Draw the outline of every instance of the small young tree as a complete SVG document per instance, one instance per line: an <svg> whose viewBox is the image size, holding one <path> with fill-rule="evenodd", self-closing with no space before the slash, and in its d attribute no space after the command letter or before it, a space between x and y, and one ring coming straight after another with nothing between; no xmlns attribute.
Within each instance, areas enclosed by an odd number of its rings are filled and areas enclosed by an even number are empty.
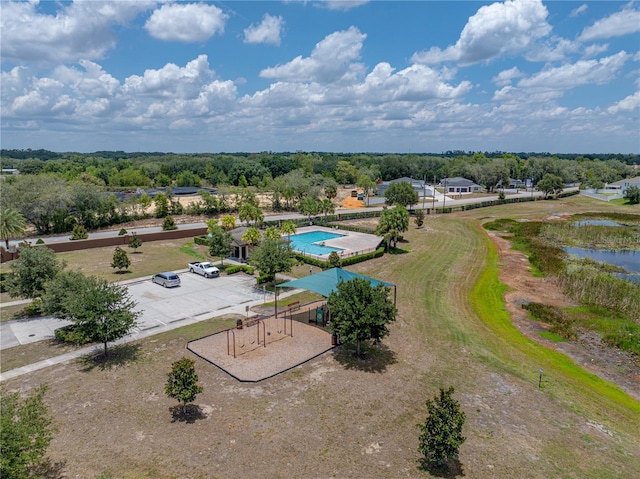
<svg viewBox="0 0 640 479"><path fill-rule="evenodd" d="M328 257L328 261L329 265L333 268L340 267L341 265L341 259L339 255L336 251L332 251L329 255Z"/></svg>
<svg viewBox="0 0 640 479"><path fill-rule="evenodd" d="M86 229L83 225L77 224L73 227L72 233L71 240L78 240L87 239L88 237L88 233Z"/></svg>
<svg viewBox="0 0 640 479"><path fill-rule="evenodd" d="M428 413L425 423L417 425L421 432L419 439L419 450L428 465L432 466L441 464L448 459L457 457L459 449L466 439L462 434L462 430L465 420L465 413L461 411L459 402L453 398L454 388L450 387L446 390L440 388L439 396L427 400L426 405Z"/></svg>
<svg viewBox="0 0 640 479"><path fill-rule="evenodd" d="M139 248L142 244L141 240L138 238L136 233L134 232L131 237L129 241L129 247L133 249L136 254L137 252L137 248Z"/></svg>
<svg viewBox="0 0 640 479"><path fill-rule="evenodd" d="M225 258L231 253L231 245L233 240L230 233L221 227L211 223L209 225L209 232L208 236L209 242L209 254L214 257L220 257L221 261L222 265Z"/></svg>
<svg viewBox="0 0 640 479"><path fill-rule="evenodd" d="M415 220L414 220L417 227L417 228L421 228L423 226L425 217L424 210L420 209L417 209L415 215Z"/></svg>
<svg viewBox="0 0 640 479"><path fill-rule="evenodd" d="M154 198L153 201L155 204L155 214L156 218L162 218L166 217L169 213L169 200L166 195L162 193L158 193Z"/></svg>
<svg viewBox="0 0 640 479"><path fill-rule="evenodd" d="M164 219L162 226L163 231L176 230L177 228L174 218L171 216L166 216Z"/></svg>
<svg viewBox="0 0 640 479"><path fill-rule="evenodd" d="M9 394L5 392L4 388L0 388L0 478L31 478L33 469L44 462L46 451L54 435L56 428L44 402L43 397L46 391L47 387L43 385L36 389L33 395L22 400L18 392Z"/></svg>
<svg viewBox="0 0 640 479"><path fill-rule="evenodd" d="M267 227L263 234L263 238L266 240L271 240L278 241L282 239L281 232L282 231L273 226L269 226L271 227Z"/></svg>
<svg viewBox="0 0 640 479"><path fill-rule="evenodd" d="M355 278L349 281L339 283L336 290L332 292L328 298L327 302L331 315L331 327L332 333L337 334L343 341L356 343L356 355L361 356L360 346L362 342L371 340L375 343L379 342L389 333L388 324L396 319L397 309L388 297L390 289L382 284L374 287L367 279Z"/></svg>
<svg viewBox="0 0 640 479"><path fill-rule="evenodd" d="M255 227L249 227L246 231L242 236L242 240L248 244L250 249L259 243L261 238L261 234L259 229Z"/></svg>
<svg viewBox="0 0 640 479"><path fill-rule="evenodd" d="M186 413L186 408L187 404L194 401L197 394L202 393L203 389L198 384L198 377L195 371L194 360L184 357L172 364L172 370L168 375L168 379L165 388L165 392L169 398L174 399L182 403L183 413Z"/></svg>
<svg viewBox="0 0 640 479"><path fill-rule="evenodd" d="M296 233L296 224L292 221L284 221L280 226L280 232L287 235L287 239L291 239L290 238L291 235Z"/></svg>
<svg viewBox="0 0 640 479"><path fill-rule="evenodd" d="M111 267L118 269L118 273L122 273L122 271L127 269L132 264L125 250L117 246L114 251Z"/></svg>

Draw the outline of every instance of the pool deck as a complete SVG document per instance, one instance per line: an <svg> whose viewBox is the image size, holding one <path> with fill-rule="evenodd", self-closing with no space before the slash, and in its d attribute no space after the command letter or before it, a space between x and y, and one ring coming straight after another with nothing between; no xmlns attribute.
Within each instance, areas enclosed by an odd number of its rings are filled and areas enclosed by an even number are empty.
<svg viewBox="0 0 640 479"><path fill-rule="evenodd" d="M338 227L332 228L314 225L297 228L296 234L308 233L315 231L321 231L345 235L340 237L323 241L326 246L342 249L343 251L338 253L343 257L347 257L368 252L373 251L377 248L384 238L376 235L343 230ZM305 253L309 256L321 258L326 260L328 255L317 256L313 254Z"/></svg>

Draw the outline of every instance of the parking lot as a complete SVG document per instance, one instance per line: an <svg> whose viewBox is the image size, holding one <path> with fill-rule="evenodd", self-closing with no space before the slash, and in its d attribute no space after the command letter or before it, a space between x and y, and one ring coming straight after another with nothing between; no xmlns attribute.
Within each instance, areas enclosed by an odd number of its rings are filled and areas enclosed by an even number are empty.
<svg viewBox="0 0 640 479"><path fill-rule="evenodd" d="M138 322L137 330L146 331L159 327L174 324L179 327L181 322L205 319L222 313L227 310L244 313L245 306L263 299L263 295L254 292L255 278L242 273L238 273L230 276L224 275L217 278L208 279L196 274L184 272L178 274L181 280L181 286L172 288L165 288L148 280L133 283L129 284L129 291L133 300L137 303L136 310L141 312Z"/></svg>
<svg viewBox="0 0 640 479"><path fill-rule="evenodd" d="M245 307L262 303L266 299L263 294L254 290L255 278L242 273L208 279L193 273L179 272L181 286L173 288L165 288L152 282L149 278L126 283L132 298L137 304L135 310L141 312L137 327L132 330L130 338L135 339L165 330L203 320L226 313L236 313L245 314ZM67 325L69 321L61 321L51 317L44 317L4 322L0 323L1 349L53 338L55 329ZM266 300L271 302L273 295L267 295Z"/></svg>

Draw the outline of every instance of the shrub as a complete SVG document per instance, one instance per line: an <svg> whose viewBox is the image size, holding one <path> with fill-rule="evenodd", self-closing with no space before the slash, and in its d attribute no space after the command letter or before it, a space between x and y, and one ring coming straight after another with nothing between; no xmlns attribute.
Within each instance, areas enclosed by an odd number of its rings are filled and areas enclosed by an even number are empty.
<svg viewBox="0 0 640 479"><path fill-rule="evenodd" d="M259 275L257 279L257 284L261 284L273 281L274 277L273 275Z"/></svg>
<svg viewBox="0 0 640 479"><path fill-rule="evenodd" d="M45 243L43 239L42 238L38 238L38 241L37 239L36 244L43 244Z"/></svg>
<svg viewBox="0 0 640 479"><path fill-rule="evenodd" d="M86 239L88 238L88 234L86 228L82 225L75 225L72 232L71 240L81 240Z"/></svg>
<svg viewBox="0 0 640 479"><path fill-rule="evenodd" d="M124 228L120 229L120 230L118 234L120 236L126 235L127 234L127 230Z"/></svg>
<svg viewBox="0 0 640 479"><path fill-rule="evenodd" d="M175 230L178 229L175 222L174 218L171 216L166 216L163 222L162 227L163 231Z"/></svg>
<svg viewBox="0 0 640 479"><path fill-rule="evenodd" d="M40 299L36 299L31 302L25 305L23 309L24 316L31 317L38 316L42 314L42 302Z"/></svg>
<svg viewBox="0 0 640 479"><path fill-rule="evenodd" d="M228 274L233 274L241 271L247 273L245 274L253 275L254 273L254 268L244 265L232 265L234 266L229 266L224 270Z"/></svg>
<svg viewBox="0 0 640 479"><path fill-rule="evenodd" d="M86 335L74 324L71 324L55 330L55 338L59 341L80 345L90 343L91 339Z"/></svg>
<svg viewBox="0 0 640 479"><path fill-rule="evenodd" d="M209 241L207 236L205 235L200 235L202 236L197 236L193 238L195 244L205 246L209 246Z"/></svg>

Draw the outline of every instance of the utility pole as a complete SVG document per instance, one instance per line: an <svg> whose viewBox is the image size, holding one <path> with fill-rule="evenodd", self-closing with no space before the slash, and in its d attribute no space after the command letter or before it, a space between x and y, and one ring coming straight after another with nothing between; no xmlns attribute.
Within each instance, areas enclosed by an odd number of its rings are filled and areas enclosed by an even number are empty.
<svg viewBox="0 0 640 479"><path fill-rule="evenodd" d="M432 208L434 211L435 213L435 190L436 180L436 176L434 175L433 187L432 194Z"/></svg>

